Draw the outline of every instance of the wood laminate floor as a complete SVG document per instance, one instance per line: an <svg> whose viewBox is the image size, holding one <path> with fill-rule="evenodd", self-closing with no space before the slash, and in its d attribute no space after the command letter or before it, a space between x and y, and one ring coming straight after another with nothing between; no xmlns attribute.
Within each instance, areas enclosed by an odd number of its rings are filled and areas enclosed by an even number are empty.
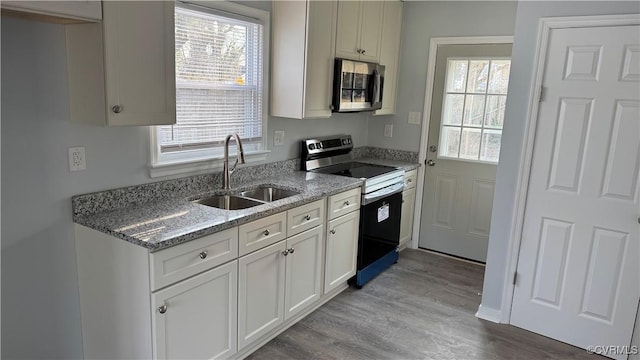
<svg viewBox="0 0 640 360"><path fill-rule="evenodd" d="M508 325L491 323L474 317L481 299L478 293L482 290L484 267L418 250L406 249L400 253L400 261L359 290L348 289L252 354L248 359L298 359L302 360L325 359L551 359L606 359L596 355L588 355L584 350Z"/></svg>

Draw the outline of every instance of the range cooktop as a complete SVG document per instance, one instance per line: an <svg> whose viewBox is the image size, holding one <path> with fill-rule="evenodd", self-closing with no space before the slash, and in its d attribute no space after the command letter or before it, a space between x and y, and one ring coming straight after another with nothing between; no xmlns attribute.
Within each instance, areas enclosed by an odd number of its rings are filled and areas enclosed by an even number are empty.
<svg viewBox="0 0 640 360"><path fill-rule="evenodd" d="M313 171L327 174L331 174L364 179L370 179L380 175L388 173L396 170L395 168L391 167L354 162L347 162L328 166L316 169Z"/></svg>

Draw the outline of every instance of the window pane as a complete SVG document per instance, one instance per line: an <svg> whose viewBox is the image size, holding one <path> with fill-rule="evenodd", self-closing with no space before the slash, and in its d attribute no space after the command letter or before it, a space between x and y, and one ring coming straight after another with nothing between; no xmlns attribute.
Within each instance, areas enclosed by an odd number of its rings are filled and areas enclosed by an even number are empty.
<svg viewBox="0 0 640 360"><path fill-rule="evenodd" d="M502 129L504 122L504 116L506 104L506 95L489 95L487 100L487 104L484 127Z"/></svg>
<svg viewBox="0 0 640 360"><path fill-rule="evenodd" d="M484 95L467 95L464 107L464 126L476 126L481 127L483 122L484 113L485 97Z"/></svg>
<svg viewBox="0 0 640 360"><path fill-rule="evenodd" d="M460 136L460 128L446 126L442 128L440 136L440 144L439 155L441 156L457 158L458 156L458 152Z"/></svg>
<svg viewBox="0 0 640 360"><path fill-rule="evenodd" d="M445 97L445 103L443 113L442 121L443 125L459 125L462 123L462 119L464 102L464 95L452 94L447 94Z"/></svg>
<svg viewBox="0 0 640 360"><path fill-rule="evenodd" d="M474 129L464 128L462 134L460 145L460 159L470 159L479 160L479 154L481 138L481 129Z"/></svg>
<svg viewBox="0 0 640 360"><path fill-rule="evenodd" d="M494 162L498 162L501 142L501 131L497 130L485 130L482 140L482 144L480 160Z"/></svg>
<svg viewBox="0 0 640 360"><path fill-rule="evenodd" d="M447 85L446 92L464 92L465 90L466 80L468 61L464 60L448 60L448 72Z"/></svg>
<svg viewBox="0 0 640 360"><path fill-rule="evenodd" d="M496 60L491 62L490 78L488 92L494 94L507 94L509 77L510 67L510 60Z"/></svg>
<svg viewBox="0 0 640 360"><path fill-rule="evenodd" d="M486 93L487 87L487 81L489 70L489 61L470 61L469 66L469 71L467 89L467 93Z"/></svg>

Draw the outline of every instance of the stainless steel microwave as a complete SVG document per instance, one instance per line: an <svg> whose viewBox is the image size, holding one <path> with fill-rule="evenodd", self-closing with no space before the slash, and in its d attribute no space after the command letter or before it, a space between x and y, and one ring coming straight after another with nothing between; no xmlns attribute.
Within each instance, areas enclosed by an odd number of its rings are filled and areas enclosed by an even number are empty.
<svg viewBox="0 0 640 360"><path fill-rule="evenodd" d="M333 98L332 103L332 112L347 112L370 111L376 110L382 108L382 101L384 82L385 67L379 64L336 58L334 66Z"/></svg>

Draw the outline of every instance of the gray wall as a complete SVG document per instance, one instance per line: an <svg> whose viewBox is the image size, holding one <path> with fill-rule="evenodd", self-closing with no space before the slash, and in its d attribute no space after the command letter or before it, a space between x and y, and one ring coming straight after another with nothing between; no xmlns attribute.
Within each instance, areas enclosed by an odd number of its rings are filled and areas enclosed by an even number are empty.
<svg viewBox="0 0 640 360"><path fill-rule="evenodd" d="M511 304L502 304L502 291L506 281L504 271L509 254L507 252L512 230L510 224L514 210L514 203L517 196L515 189L517 176L521 163L522 148L524 141L524 132L526 113L529 101L537 39L538 24L541 17L558 16L640 13L640 3L635 1L619 2L606 1L598 2L537 2L521 1L518 5L512 52L512 63L509 88L509 96L506 109L500 163L498 167L487 262L483 292L482 307L498 311Z"/></svg>
<svg viewBox="0 0 640 360"><path fill-rule="evenodd" d="M26 21L3 16L1 33L2 71L1 135L2 249L2 358L82 358L80 318L70 196L78 194L155 181L148 177L148 127L104 128L69 123L64 30L62 25ZM286 145L274 148L268 156L267 162L299 157L298 141L304 137L337 133L352 133L356 146L366 145L367 116L363 114L337 116L328 120L297 120L270 118L268 124L270 148L274 130L286 130ZM72 146L86 146L87 170L74 173L68 171L67 148Z"/></svg>
<svg viewBox="0 0 640 360"><path fill-rule="evenodd" d="M516 6L516 1L485 2L481 1L464 2L460 1L408 1L404 3L402 45L400 60L396 115L382 116L374 116L369 119L368 145L418 152L421 134L421 125L407 124L408 112L422 112L424 104L429 44L431 37L476 36L490 36L513 35ZM383 137L385 124L393 124L393 138Z"/></svg>

